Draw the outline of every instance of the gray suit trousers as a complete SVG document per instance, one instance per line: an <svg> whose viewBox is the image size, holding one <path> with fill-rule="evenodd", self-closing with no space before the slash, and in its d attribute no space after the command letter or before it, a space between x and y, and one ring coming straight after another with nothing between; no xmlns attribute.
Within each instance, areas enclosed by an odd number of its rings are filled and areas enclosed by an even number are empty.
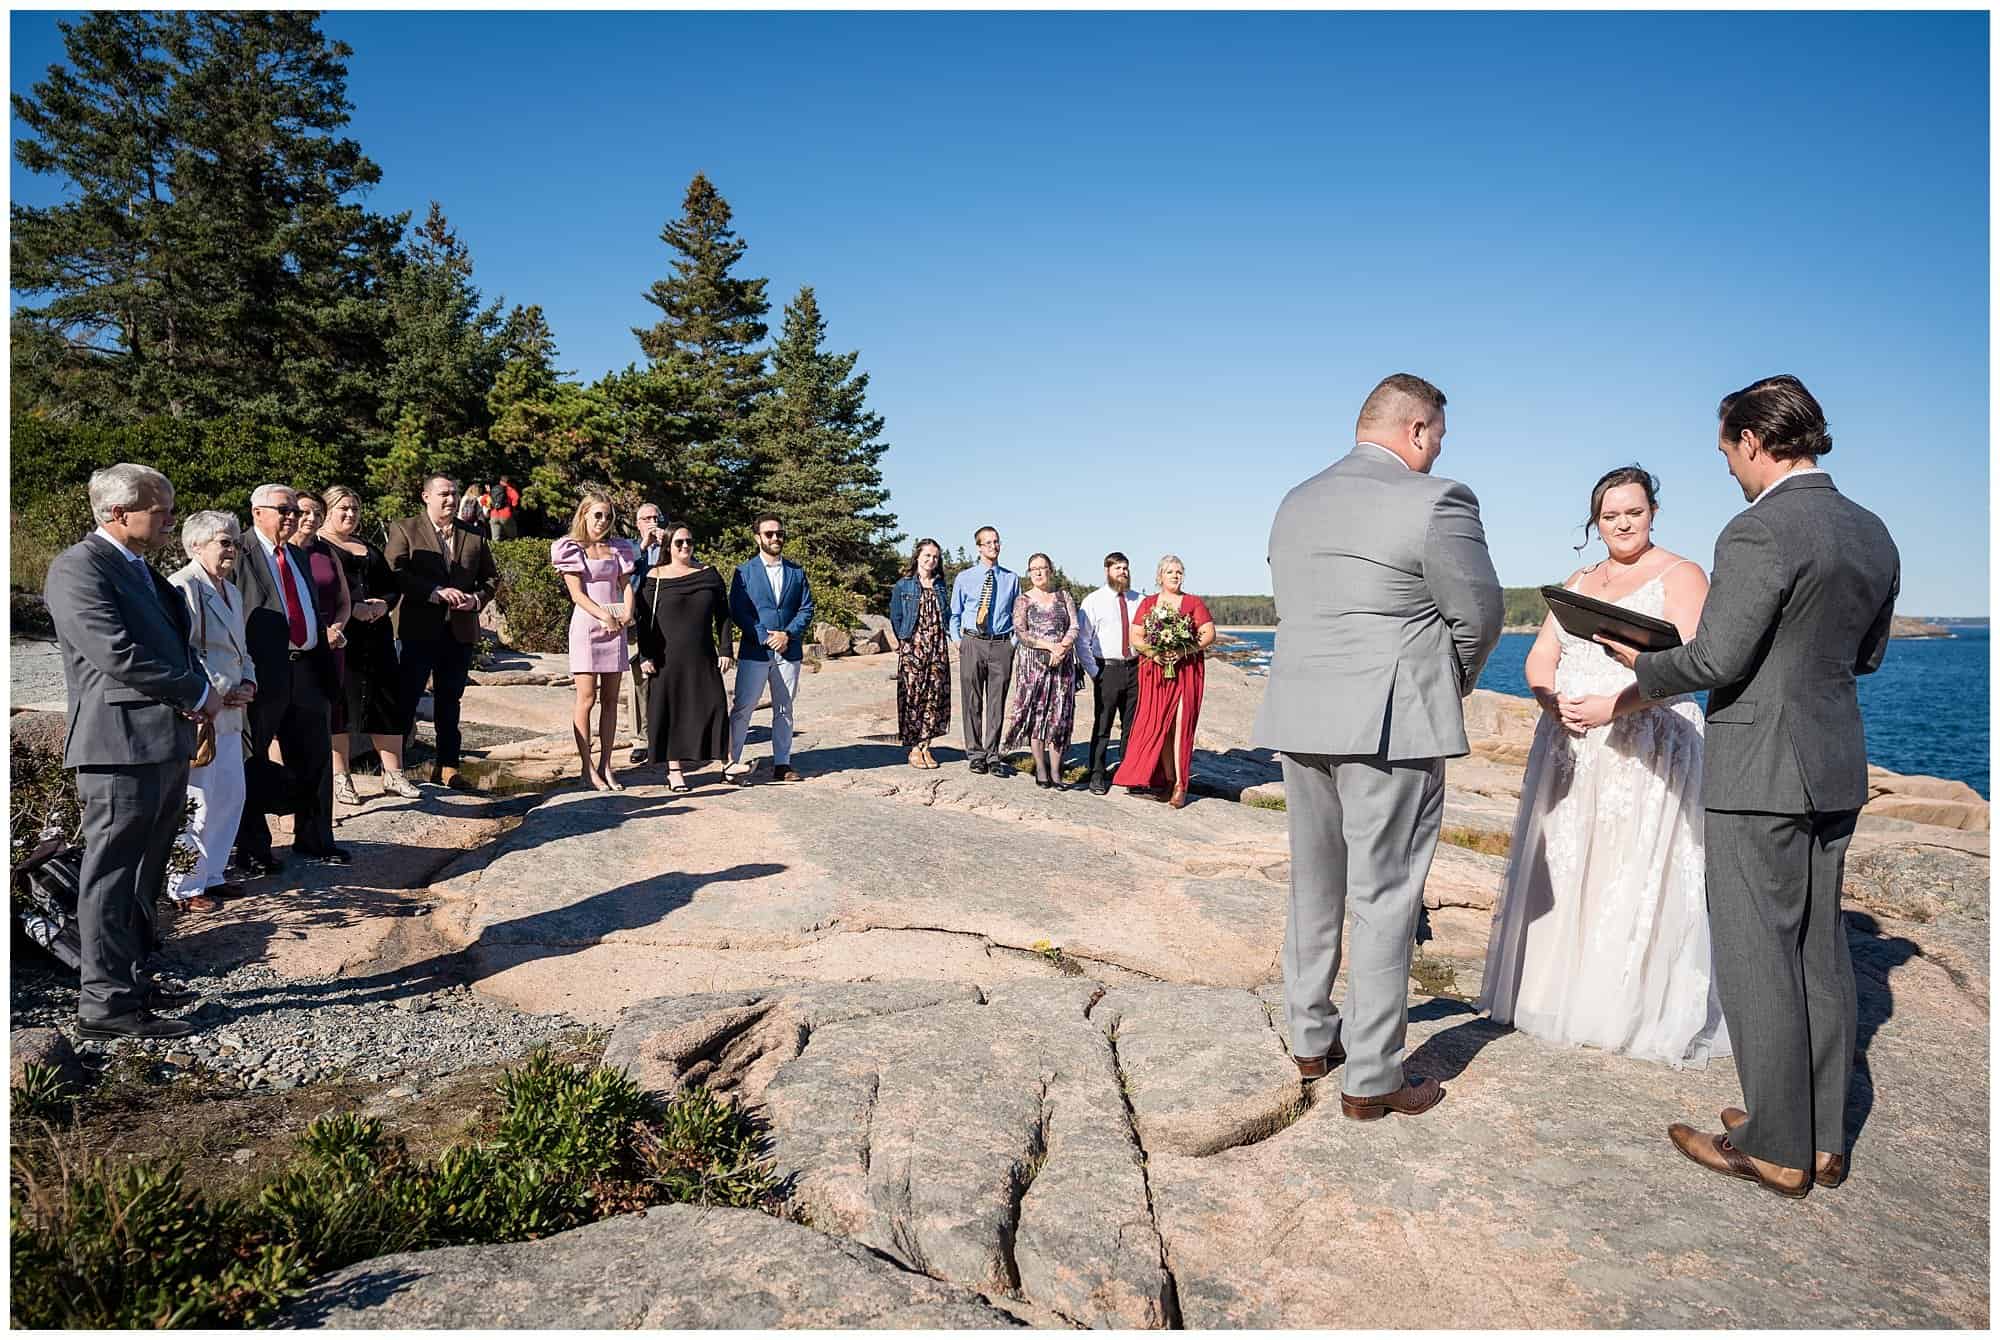
<svg viewBox="0 0 2000 1340"><path fill-rule="evenodd" d="M1343 1092L1359 1097L1385 1096L1403 1087L1410 967L1425 881L1435 852L1443 813L1444 767L1442 758L1389 762L1381 758L1283 753L1281 757L1291 846L1291 891L1283 953L1288 1035L1294 1056L1318 1057L1340 1040L1348 1056L1340 1079ZM1335 1012L1330 995L1341 964L1344 920L1352 913L1348 990L1343 1011Z"/></svg>
<svg viewBox="0 0 2000 1340"><path fill-rule="evenodd" d="M1016 649L1010 639L985 639L968 633L959 644L960 661L959 680L965 750L968 760L983 760L990 763L999 758L1006 707Z"/></svg>
<svg viewBox="0 0 2000 1340"><path fill-rule="evenodd" d="M174 762L77 768L76 775L83 806L82 846L78 916L82 964L78 1018L92 1023L129 1013L145 1004L139 977L156 941L155 902L163 890L168 861L185 810L189 764L182 759Z"/></svg>
<svg viewBox="0 0 2000 1340"><path fill-rule="evenodd" d="M1717 986L1729 1030L1749 1120L1729 1136L1734 1145L1758 1158L1795 1169L1812 1167L1814 1152L1846 1153L1844 1119L1857 1031L1857 988L1840 903L1844 859L1858 813L1778 814L1707 810L1705 817L1706 878Z"/></svg>

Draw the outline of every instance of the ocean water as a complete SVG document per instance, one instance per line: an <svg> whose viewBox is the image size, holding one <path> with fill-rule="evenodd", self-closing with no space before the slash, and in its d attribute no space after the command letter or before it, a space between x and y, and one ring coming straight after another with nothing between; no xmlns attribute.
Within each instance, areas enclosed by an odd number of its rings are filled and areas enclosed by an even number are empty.
<svg viewBox="0 0 2000 1340"><path fill-rule="evenodd" d="M1900 773L1930 775L1966 781L1983 797L1990 797L1989 669L1990 628L1984 624L1948 624L1955 636L1943 639L1897 639L1892 642L1879 672L1856 680L1871 762ZM1505 633L1479 680L1481 688L1526 697L1525 662L1534 635ZM1275 639L1273 629L1230 632L1229 636L1254 648L1253 673L1262 673Z"/></svg>

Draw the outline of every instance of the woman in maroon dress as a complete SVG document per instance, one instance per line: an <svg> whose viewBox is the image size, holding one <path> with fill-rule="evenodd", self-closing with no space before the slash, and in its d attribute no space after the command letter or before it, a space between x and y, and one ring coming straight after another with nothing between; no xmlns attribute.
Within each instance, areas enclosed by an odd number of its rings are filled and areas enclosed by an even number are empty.
<svg viewBox="0 0 2000 1340"><path fill-rule="evenodd" d="M1155 571L1160 591L1141 602L1134 617L1134 647L1141 655L1138 708L1114 782L1136 790L1149 788L1175 808L1184 808L1205 679L1205 652L1217 635L1212 617L1200 598L1183 592L1184 566L1176 555L1162 557ZM1175 663L1174 678L1166 678L1163 666L1173 658L1152 648L1143 634L1146 616L1158 606L1185 615L1195 627L1198 643L1196 651Z"/></svg>
<svg viewBox="0 0 2000 1340"><path fill-rule="evenodd" d="M323 691L332 706L330 734L337 735L348 730L344 715L346 664L345 628L352 616L352 602L343 566L336 552L320 532L327 518L327 506L321 494L298 489L295 501L300 510L297 531L292 543L307 554L313 588L313 600L322 625L315 653L321 673ZM361 801L352 784L351 776L343 772L334 776L333 799L340 804L359 805Z"/></svg>

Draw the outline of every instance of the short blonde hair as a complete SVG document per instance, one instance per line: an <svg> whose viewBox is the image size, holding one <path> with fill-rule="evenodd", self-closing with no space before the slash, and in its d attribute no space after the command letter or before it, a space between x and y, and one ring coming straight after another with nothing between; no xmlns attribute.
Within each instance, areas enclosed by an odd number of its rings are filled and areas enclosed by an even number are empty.
<svg viewBox="0 0 2000 1340"><path fill-rule="evenodd" d="M590 541L585 515L593 503L602 503L611 510L611 525L607 532L607 538L614 534L617 521L617 513L615 501L607 491L597 486L587 486L583 491L568 533L569 538L580 545L588 545Z"/></svg>
<svg viewBox="0 0 2000 1340"><path fill-rule="evenodd" d="M1157 583L1162 583L1164 570L1169 563L1180 567L1184 576L1186 571L1184 561L1177 555L1169 553L1162 556L1156 565L1155 578Z"/></svg>

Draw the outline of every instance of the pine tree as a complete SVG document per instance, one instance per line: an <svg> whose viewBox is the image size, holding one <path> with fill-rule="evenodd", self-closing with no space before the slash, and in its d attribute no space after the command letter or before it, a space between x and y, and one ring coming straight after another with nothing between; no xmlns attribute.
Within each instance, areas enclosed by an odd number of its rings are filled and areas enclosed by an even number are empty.
<svg viewBox="0 0 2000 1340"><path fill-rule="evenodd" d="M825 558L842 586L859 597L877 596L894 577L899 559L894 515L884 509L889 497L879 465L888 445L878 440L885 421L866 406L868 374L855 372L859 352L834 353L824 349L826 328L813 288L806 286L787 307L772 360L774 393L757 406L753 416L755 507L782 515L795 548Z"/></svg>
<svg viewBox="0 0 2000 1340"><path fill-rule="evenodd" d="M81 402L92 417L252 415L353 448L373 426L383 356L377 283L406 216L378 217L354 201L381 175L353 141L335 135L347 122L345 45L326 41L310 12L97 12L62 28L68 60L13 105L25 129L15 148L25 169L64 178L73 197L49 208L13 207L15 285L29 300L18 312L14 349L29 352L33 403Z"/></svg>
<svg viewBox="0 0 2000 1340"><path fill-rule="evenodd" d="M656 463L657 473L679 493L679 509L692 526L708 536L747 527L749 452L746 435L753 409L770 388L761 344L768 336L766 278L742 278L733 273L748 247L733 231L731 208L704 175L696 175L685 194L682 216L665 224L660 237L677 253L669 276L654 283L644 296L663 313L654 326L633 329L649 366L606 379L605 389L617 400L633 443Z"/></svg>

